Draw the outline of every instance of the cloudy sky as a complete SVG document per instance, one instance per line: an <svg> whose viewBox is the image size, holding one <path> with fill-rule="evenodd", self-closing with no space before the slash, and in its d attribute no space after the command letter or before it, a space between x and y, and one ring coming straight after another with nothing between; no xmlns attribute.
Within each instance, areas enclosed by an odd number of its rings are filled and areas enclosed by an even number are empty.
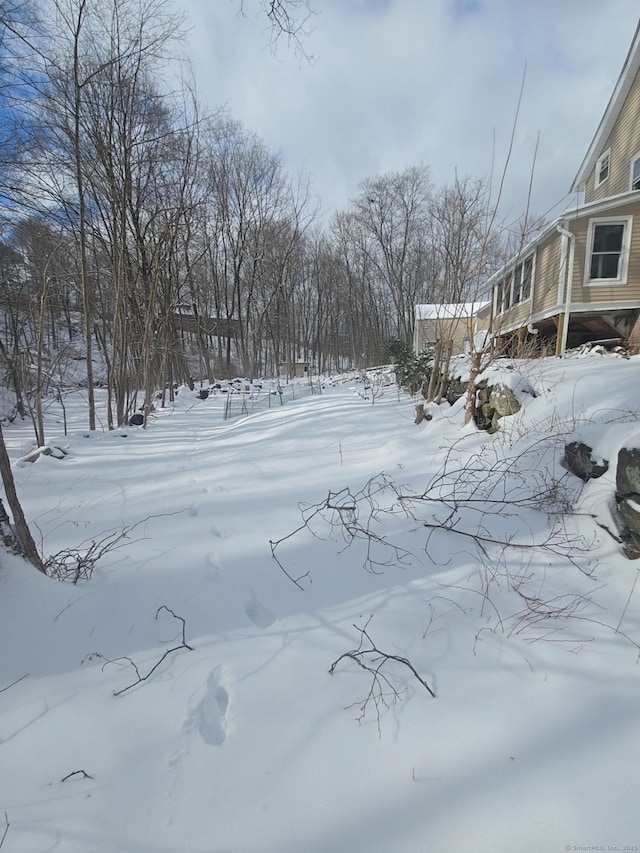
<svg viewBox="0 0 640 853"><path fill-rule="evenodd" d="M531 208L535 213L554 216L573 200L567 194L620 73L638 21L638 0L506 0L310 0L317 11L304 44L307 60L282 40L275 52L270 48L267 22L258 0L173 0L187 14L188 45L200 98L211 110L226 103L232 117L258 134L271 150L281 152L289 173L309 172L325 213L345 206L358 192L359 182L368 177L425 163L430 166L436 186L452 181L456 173L480 178L500 171L504 165L523 75L526 81L504 196L503 214L517 216L525 210L530 174L539 134Z"/></svg>

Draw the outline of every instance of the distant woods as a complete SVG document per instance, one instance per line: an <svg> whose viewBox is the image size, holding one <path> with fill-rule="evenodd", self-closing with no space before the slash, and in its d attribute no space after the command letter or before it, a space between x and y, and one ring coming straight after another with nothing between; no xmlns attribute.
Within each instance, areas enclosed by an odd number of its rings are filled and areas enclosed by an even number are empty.
<svg viewBox="0 0 640 853"><path fill-rule="evenodd" d="M163 0L48 0L37 5L26 0L0 0L0 225L0 384L15 391L18 411L30 410L38 425L38 399L65 384L74 365L88 384L89 426L95 428L94 384L104 381L109 391L108 427L124 423L134 407L149 410L156 394L170 395L176 384L204 377L277 375L280 363L304 360L321 372L378 364L389 338L411 341L416 303L475 299L485 277L503 257L503 238L488 232L491 202L486 183L459 177L451 185L435 188L428 166L420 165L364 180L356 197L326 223L318 218L319 203L306 176L288 175L285 164L257 136L224 113L205 115L179 61L182 23ZM310 10L306 3L263 3L279 33L299 38Z"/></svg>

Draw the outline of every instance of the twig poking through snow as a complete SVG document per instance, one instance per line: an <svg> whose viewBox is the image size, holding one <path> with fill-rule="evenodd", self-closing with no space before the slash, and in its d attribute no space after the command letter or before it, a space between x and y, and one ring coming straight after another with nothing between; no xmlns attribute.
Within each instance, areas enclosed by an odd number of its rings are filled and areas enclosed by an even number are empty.
<svg viewBox="0 0 640 853"><path fill-rule="evenodd" d="M10 689L10 688L14 686L29 676L29 672L8 685L2 688L0 688L0 693Z"/></svg>
<svg viewBox="0 0 640 853"><path fill-rule="evenodd" d="M182 640L180 644L166 651L161 657L145 675L141 675L137 665L129 656L123 656L113 659L108 659L99 653L94 653L88 656L88 659L96 658L100 658L104 660L103 669L108 664L112 664L121 661L128 661L133 668L136 674L136 680L127 686L118 691L114 691L114 696L119 696L137 685L147 680L170 654L184 648L188 650L193 650L193 647L186 642L185 633L186 626L184 618L177 615L167 605L162 605L157 609L155 618L157 619L160 612L165 610L182 623Z"/></svg>
<svg viewBox="0 0 640 853"><path fill-rule="evenodd" d="M68 774L60 780L64 782L73 777L77 775L80 775L87 779L93 779L93 777L84 770L77 770Z"/></svg>

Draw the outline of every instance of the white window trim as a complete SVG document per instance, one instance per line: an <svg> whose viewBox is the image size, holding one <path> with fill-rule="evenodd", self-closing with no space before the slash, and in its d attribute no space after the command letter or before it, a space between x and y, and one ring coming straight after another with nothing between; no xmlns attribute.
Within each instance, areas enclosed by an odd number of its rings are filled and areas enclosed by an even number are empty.
<svg viewBox="0 0 640 853"><path fill-rule="evenodd" d="M500 276L493 289L494 295L494 312L496 316L504 314L504 287L501 293L500 290L500 286L505 280Z"/></svg>
<svg viewBox="0 0 640 853"><path fill-rule="evenodd" d="M640 150L631 158L630 166L629 185L629 189L632 190L633 182L634 167L635 163L640 160Z"/></svg>
<svg viewBox="0 0 640 853"><path fill-rule="evenodd" d="M506 283L506 281L508 276L508 287L505 288L503 301L504 309L503 313L510 311L513 306L513 289L514 271L514 267L511 267L507 273L505 273L504 279ZM506 295L508 291L508 307L506 304L507 300Z"/></svg>
<svg viewBox="0 0 640 853"><path fill-rule="evenodd" d="M633 215L626 216L594 218L589 220L584 271L584 285L590 287L621 285L627 285L628 267L633 220ZM617 278L601 279L591 279L590 274L595 226L601 224L624 224L624 229L619 268L619 274Z"/></svg>
<svg viewBox="0 0 640 853"><path fill-rule="evenodd" d="M515 264L502 273L498 281L494 287L494 308L496 316L505 314L520 305L533 300L536 260L536 252L534 251L524 256ZM525 263L531 257L532 262L530 292L529 296L523 299L522 296L518 302L513 302L515 279L515 270L519 265L521 268L521 277L524 270ZM505 287L503 290L501 305L498 304L498 286L500 282L505 282L508 276L509 284L510 304L508 308L504 308L505 300Z"/></svg>
<svg viewBox="0 0 640 853"><path fill-rule="evenodd" d="M530 292L528 297L522 298L518 304L531 301L533 297L533 289L535 273L536 255L535 251L526 255L522 260L522 269L524 274L525 265L528 259L531 259L531 271Z"/></svg>
<svg viewBox="0 0 640 853"><path fill-rule="evenodd" d="M611 148L609 147L598 159L596 163L595 174L594 181L595 179L595 188L597 188L607 181L611 172ZM607 176L601 180L599 178L601 165L605 158L608 158L608 163Z"/></svg>
<svg viewBox="0 0 640 853"><path fill-rule="evenodd" d="M530 295L527 301L531 302L533 304L534 300L536 276L537 260L538 249L537 248L531 253L532 261L531 280Z"/></svg>

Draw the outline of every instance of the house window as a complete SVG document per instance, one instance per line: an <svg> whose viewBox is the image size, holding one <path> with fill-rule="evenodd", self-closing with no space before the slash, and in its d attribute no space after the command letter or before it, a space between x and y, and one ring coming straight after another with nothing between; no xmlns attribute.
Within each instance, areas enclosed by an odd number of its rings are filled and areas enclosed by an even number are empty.
<svg viewBox="0 0 640 853"><path fill-rule="evenodd" d="M640 153L632 160L631 167L631 190L640 190Z"/></svg>
<svg viewBox="0 0 640 853"><path fill-rule="evenodd" d="M519 303L521 299L522 266L522 264L518 264L515 269L514 273L513 288L513 304L515 305Z"/></svg>
<svg viewBox="0 0 640 853"><path fill-rule="evenodd" d="M632 216L615 219L605 219L591 220L589 224L587 263L588 283L593 284L626 284Z"/></svg>
<svg viewBox="0 0 640 853"><path fill-rule="evenodd" d="M504 310L508 310L511 306L512 302L512 293L511 289L512 273L510 272L505 279L504 284Z"/></svg>
<svg viewBox="0 0 640 853"><path fill-rule="evenodd" d="M604 152L598 160L596 165L595 178L595 187L600 186L609 176L610 169L611 151L609 148L606 152Z"/></svg>
<svg viewBox="0 0 640 853"><path fill-rule="evenodd" d="M496 313L501 313L518 304L529 299L531 295L533 272L533 254L526 258L511 271L496 286Z"/></svg>

